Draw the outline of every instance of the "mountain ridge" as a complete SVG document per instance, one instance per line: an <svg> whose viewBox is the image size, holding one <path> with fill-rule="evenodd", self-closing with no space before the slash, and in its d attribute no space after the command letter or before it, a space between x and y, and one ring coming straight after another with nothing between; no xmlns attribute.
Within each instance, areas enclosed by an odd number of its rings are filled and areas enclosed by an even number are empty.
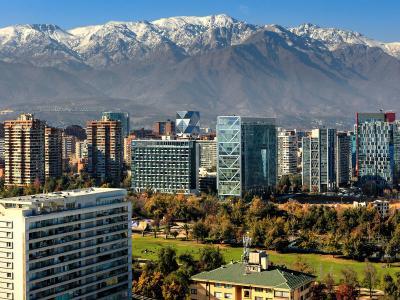
<svg viewBox="0 0 400 300"><path fill-rule="evenodd" d="M400 78L400 43L383 43L366 37L359 33L333 28L323 28L309 23L290 28L277 25L253 25L222 14L203 17L173 17L151 21L121 22L115 21L65 30L53 24L18 25L0 28L0 109L11 108L17 112L32 109L38 114L61 124L75 122L81 123L84 118L93 117L104 109L119 109L131 112L134 124L149 124L154 120L173 117L174 111L188 109L201 110L204 124L214 124L216 115L228 113L277 117L284 126L318 126L322 124L349 127L353 121L355 110L400 109L398 82Z"/></svg>

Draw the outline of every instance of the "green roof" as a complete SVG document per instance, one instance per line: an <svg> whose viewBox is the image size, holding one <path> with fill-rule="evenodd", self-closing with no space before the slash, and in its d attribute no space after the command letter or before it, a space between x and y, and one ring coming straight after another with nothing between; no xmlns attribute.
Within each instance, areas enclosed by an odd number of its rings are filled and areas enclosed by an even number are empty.
<svg viewBox="0 0 400 300"><path fill-rule="evenodd" d="M204 281L228 283L234 285L245 285L263 287L287 289L292 290L304 285L315 280L315 276L287 269L280 267L270 266L269 269L259 272L255 272L245 273L245 263L231 263L210 271L206 271L192 276L191 279L197 281Z"/></svg>

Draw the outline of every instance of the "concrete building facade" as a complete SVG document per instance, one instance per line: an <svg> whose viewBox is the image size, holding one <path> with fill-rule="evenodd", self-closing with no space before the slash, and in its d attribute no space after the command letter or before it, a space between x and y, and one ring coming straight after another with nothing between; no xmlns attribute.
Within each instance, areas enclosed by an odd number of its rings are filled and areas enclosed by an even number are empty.
<svg viewBox="0 0 400 300"><path fill-rule="evenodd" d="M43 183L45 179L45 126L45 122L35 118L32 114L22 114L15 120L5 121L4 129L5 129L4 151L5 165L5 185L23 185L32 184L38 181Z"/></svg>
<svg viewBox="0 0 400 300"><path fill-rule="evenodd" d="M109 181L120 182L121 178L121 172L123 160L123 146L121 122L108 119L107 117L103 117L102 120L96 121L88 121L86 130L87 134L88 160L88 171L91 175L91 176L99 181Z"/></svg>
<svg viewBox="0 0 400 300"><path fill-rule="evenodd" d="M63 172L62 145L62 130L60 129L46 126L45 131L45 178L56 178L61 176Z"/></svg>
<svg viewBox="0 0 400 300"><path fill-rule="evenodd" d="M278 139L277 145L278 160L277 158L278 172L278 180L284 175L293 175L297 173L297 160L298 162L297 153L298 148L297 143L298 138L294 130L282 130L278 132L277 140Z"/></svg>
<svg viewBox="0 0 400 300"><path fill-rule="evenodd" d="M311 192L326 192L336 187L336 167L335 163L336 161L335 157L336 129L319 128L312 130L311 136L302 138L302 145L303 149L302 154L302 183L303 187L307 187Z"/></svg>
<svg viewBox="0 0 400 300"><path fill-rule="evenodd" d="M131 204L124 200L127 191L120 189L91 188L46 194L0 199L0 298L5 299L24 299L28 300L39 299L131 299L132 276L131 265Z"/></svg>
<svg viewBox="0 0 400 300"><path fill-rule="evenodd" d="M198 148L195 141L185 140L133 140L131 148L132 157L131 162L132 189L137 192L142 192L150 189L151 190L164 193L182 193L186 194L198 192L199 161L198 154Z"/></svg>

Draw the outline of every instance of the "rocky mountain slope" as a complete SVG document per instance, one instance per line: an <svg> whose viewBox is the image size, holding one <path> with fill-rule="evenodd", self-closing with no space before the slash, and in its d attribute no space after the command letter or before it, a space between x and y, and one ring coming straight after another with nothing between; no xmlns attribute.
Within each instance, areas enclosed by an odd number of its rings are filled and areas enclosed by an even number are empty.
<svg viewBox="0 0 400 300"><path fill-rule="evenodd" d="M59 125L74 122L82 123L86 118L95 118L102 109L119 109L129 111L135 124L147 124L156 119L173 118L175 110L193 109L200 110L204 125L212 124L218 114L236 114L278 117L278 124L289 126L314 126L320 124L349 126L354 120L354 112L381 109L399 110L400 106L400 43L384 43L370 39L358 33L308 24L289 29L276 25L254 25L239 21L225 15L202 17L173 17L154 21L126 22L110 22L105 24L64 30L55 25L17 25L0 29L0 110L11 108L16 112L31 110ZM0 118L12 117L7 115Z"/></svg>

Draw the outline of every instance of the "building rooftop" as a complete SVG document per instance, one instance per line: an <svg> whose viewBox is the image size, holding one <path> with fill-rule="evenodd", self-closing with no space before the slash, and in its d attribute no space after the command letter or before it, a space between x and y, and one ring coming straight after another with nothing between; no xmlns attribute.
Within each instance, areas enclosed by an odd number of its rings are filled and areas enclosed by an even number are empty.
<svg viewBox="0 0 400 300"><path fill-rule="evenodd" d="M232 263L220 267L211 271L208 271L200 273L191 277L192 280L199 281L215 282L226 283L234 285L247 285L263 287L278 288L293 290L315 280L315 276L279 267L270 266L268 269L260 272L253 272L245 273L245 263Z"/></svg>
<svg viewBox="0 0 400 300"><path fill-rule="evenodd" d="M29 204L34 203L40 203L51 202L56 200L60 200L64 199L68 197L77 197L85 195L92 195L107 192L111 192L122 191L126 193L126 189L114 188L103 188L93 187L91 188L79 189L62 191L43 194L38 194L25 196L21 196L6 198L0 198L0 204L7 203Z"/></svg>

